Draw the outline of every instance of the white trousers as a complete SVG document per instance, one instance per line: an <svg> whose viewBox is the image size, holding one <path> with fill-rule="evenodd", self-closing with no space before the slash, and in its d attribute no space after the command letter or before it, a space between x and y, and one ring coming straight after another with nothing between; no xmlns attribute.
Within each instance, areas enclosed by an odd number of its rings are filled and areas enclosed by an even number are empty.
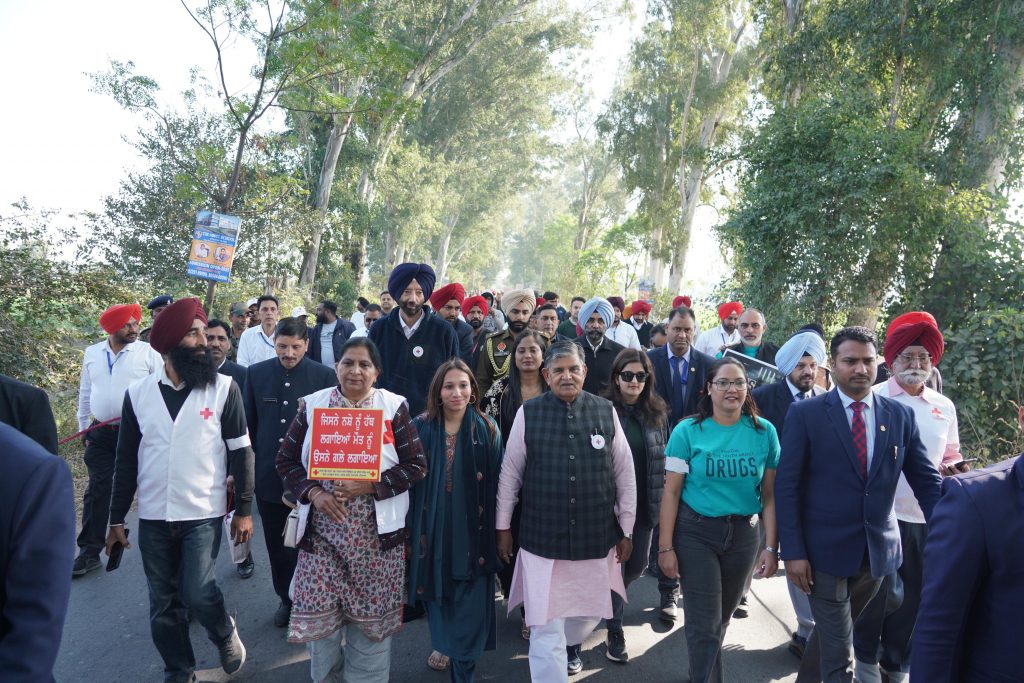
<svg viewBox="0 0 1024 683"><path fill-rule="evenodd" d="M550 620L543 625L531 627L529 651L529 661L532 683L566 683L568 679L566 646L581 644L600 622L600 617L569 617Z"/></svg>

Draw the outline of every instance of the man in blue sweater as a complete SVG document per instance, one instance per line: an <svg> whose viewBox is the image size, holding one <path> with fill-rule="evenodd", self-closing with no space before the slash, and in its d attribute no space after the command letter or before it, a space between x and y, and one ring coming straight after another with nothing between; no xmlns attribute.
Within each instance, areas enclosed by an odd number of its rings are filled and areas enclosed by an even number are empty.
<svg viewBox="0 0 1024 683"><path fill-rule="evenodd" d="M383 365L376 385L405 397L409 405L411 415L415 416L425 411L427 391L434 374L439 366L450 359L460 356L458 338L452 325L423 309L424 303L432 293L437 278L433 270L428 264L404 263L396 266L389 277L388 292L398 302L398 306L372 326L368 336L379 349Z"/></svg>

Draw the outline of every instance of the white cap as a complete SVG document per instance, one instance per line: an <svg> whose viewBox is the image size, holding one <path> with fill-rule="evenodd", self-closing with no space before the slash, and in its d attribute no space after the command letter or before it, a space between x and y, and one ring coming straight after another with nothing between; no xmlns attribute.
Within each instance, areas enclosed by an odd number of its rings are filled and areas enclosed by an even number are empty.
<svg viewBox="0 0 1024 683"><path fill-rule="evenodd" d="M292 317L296 317L307 316L307 312L304 307L298 306L293 309L291 313Z"/></svg>
<svg viewBox="0 0 1024 683"><path fill-rule="evenodd" d="M246 307L248 308L258 303L258 298L251 298L246 301Z"/></svg>

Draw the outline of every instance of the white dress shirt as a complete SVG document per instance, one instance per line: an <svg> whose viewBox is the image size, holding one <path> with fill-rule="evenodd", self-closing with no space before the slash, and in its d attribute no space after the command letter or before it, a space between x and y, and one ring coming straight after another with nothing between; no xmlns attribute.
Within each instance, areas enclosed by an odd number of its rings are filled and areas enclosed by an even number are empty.
<svg viewBox="0 0 1024 683"><path fill-rule="evenodd" d="M361 329L365 329L364 316L364 312L360 311L356 307L356 310L351 314L350 319L357 331Z"/></svg>
<svg viewBox="0 0 1024 683"><path fill-rule="evenodd" d="M407 339L410 339L426 317L427 313L422 310L420 316L412 326L410 326L406 323L405 319L400 312L399 318L403 332Z"/></svg>
<svg viewBox="0 0 1024 683"><path fill-rule="evenodd" d="M956 410L951 400L926 386L921 394L916 396L907 393L894 377L885 382L874 386L873 390L880 396L884 396L910 407L913 412L920 436L929 458L936 467L941 463L958 462L961 458ZM926 520L918 502L904 475L901 473L894 500L894 510L899 521L924 524Z"/></svg>
<svg viewBox="0 0 1024 683"><path fill-rule="evenodd" d="M631 325L621 321L617 324L606 329L605 336L614 341L627 348L633 348L638 350L642 350L636 331Z"/></svg>
<svg viewBox="0 0 1024 683"><path fill-rule="evenodd" d="M875 426L873 392L869 392L861 401L865 406L861 413L865 424L866 436L867 462L867 470L870 471L873 458L873 454L875 435ZM836 391L842 403L851 431L854 412L851 405L856 400L846 395L837 387Z"/></svg>
<svg viewBox="0 0 1024 683"><path fill-rule="evenodd" d="M120 417L126 390L130 384L163 368L163 358L147 342L137 341L127 345L116 355L111 348L108 339L85 348L80 383L77 417L79 431L85 429L90 425L90 417L102 422Z"/></svg>
<svg viewBox="0 0 1024 683"><path fill-rule="evenodd" d="M722 326L719 325L702 333L698 336L694 346L697 350L713 357L717 356L723 346L734 344L742 340L737 328L732 334L727 334Z"/></svg>
<svg viewBox="0 0 1024 683"><path fill-rule="evenodd" d="M276 357L274 340L272 336L267 336L263 331L262 326L258 325L243 332L239 340L236 358L236 362L244 367Z"/></svg>

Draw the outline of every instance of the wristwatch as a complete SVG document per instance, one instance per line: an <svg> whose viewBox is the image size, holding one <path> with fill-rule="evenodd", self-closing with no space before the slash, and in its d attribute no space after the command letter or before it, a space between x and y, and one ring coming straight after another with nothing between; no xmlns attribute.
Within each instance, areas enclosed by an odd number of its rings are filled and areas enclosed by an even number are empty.
<svg viewBox="0 0 1024 683"><path fill-rule="evenodd" d="M629 540L632 541L633 534L631 533L624 533L624 538Z"/></svg>

